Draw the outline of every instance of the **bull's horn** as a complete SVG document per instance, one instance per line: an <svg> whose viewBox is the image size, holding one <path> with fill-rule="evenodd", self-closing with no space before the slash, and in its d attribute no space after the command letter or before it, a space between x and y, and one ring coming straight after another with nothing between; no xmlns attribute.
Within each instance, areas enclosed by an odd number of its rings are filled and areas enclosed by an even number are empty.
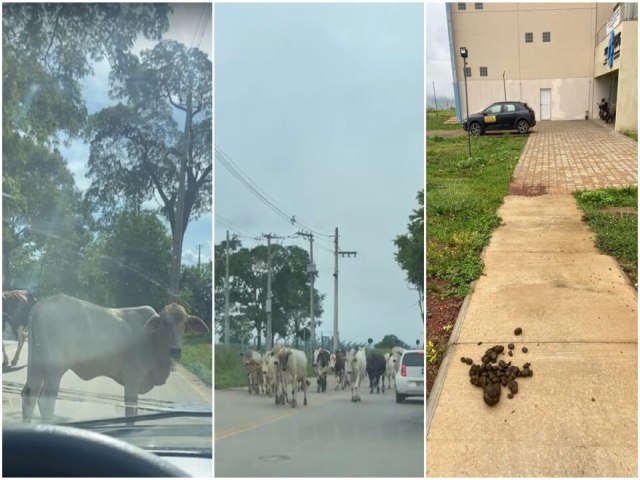
<svg viewBox="0 0 640 480"><path fill-rule="evenodd" d="M160 315L156 314L154 315L148 319L144 326L144 330L147 330L151 332L159 331L162 325L158 322L161 322L161 318Z"/></svg>

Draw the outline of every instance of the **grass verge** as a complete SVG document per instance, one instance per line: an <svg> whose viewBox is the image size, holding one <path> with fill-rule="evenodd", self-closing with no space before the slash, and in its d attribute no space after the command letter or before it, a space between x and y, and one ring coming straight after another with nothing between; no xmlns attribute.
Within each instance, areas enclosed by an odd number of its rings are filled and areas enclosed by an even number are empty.
<svg viewBox="0 0 640 480"><path fill-rule="evenodd" d="M585 221L596 235L596 245L600 251L615 258L634 284L637 284L638 272L638 245L637 186L619 189L602 189L591 191L573 193L579 205L583 209Z"/></svg>
<svg viewBox="0 0 640 480"><path fill-rule="evenodd" d="M245 387L248 385L246 372L242 360L240 348L232 347L227 348L220 344L215 347L215 361L214 365L215 371L215 390L237 387Z"/></svg>
<svg viewBox="0 0 640 480"><path fill-rule="evenodd" d="M628 132L624 132L624 135L636 141L637 143L638 139L638 134L636 133L630 132L626 131Z"/></svg>
<svg viewBox="0 0 640 480"><path fill-rule="evenodd" d="M444 122L453 116L455 116L455 109L449 109L447 110L442 110L438 112L427 112L426 115L427 131L432 130L457 130L462 129L462 125L458 123L454 124L445 124Z"/></svg>
<svg viewBox="0 0 640 480"><path fill-rule="evenodd" d="M181 364L204 382L207 386L211 387L212 383L212 371L211 367L212 353L212 336L210 333L206 335L185 335L182 353Z"/></svg>
<svg viewBox="0 0 640 480"><path fill-rule="evenodd" d="M437 136L427 137L427 197L426 201L427 237L427 396L430 391L446 351L449 338L464 298L470 290L470 284L480 276L484 268L481 255L500 219L496 213L506 194L516 164L527 140L526 136L506 134L499 136L472 137L472 157L467 156L467 137L444 138Z"/></svg>
<svg viewBox="0 0 640 480"><path fill-rule="evenodd" d="M483 265L480 255L490 238L492 231L501 222L496 212L508 190L513 171L528 137L506 134L499 136L483 136L472 139L472 157L467 156L467 137L451 138L432 137L427 139L427 277L444 281L448 284L448 291L440 293L450 296L464 297L469 292L469 284L481 274ZM440 291L440 285L436 282L433 286Z"/></svg>

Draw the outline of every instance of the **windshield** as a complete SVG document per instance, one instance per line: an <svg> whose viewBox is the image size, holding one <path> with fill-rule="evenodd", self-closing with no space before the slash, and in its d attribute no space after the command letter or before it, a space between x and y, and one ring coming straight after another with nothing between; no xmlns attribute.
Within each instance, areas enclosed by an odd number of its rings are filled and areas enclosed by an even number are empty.
<svg viewBox="0 0 640 480"><path fill-rule="evenodd" d="M212 67L211 4L3 4L3 151L2 174L3 206L3 425L29 421L67 424L84 420L115 419L114 425L87 422L77 427L105 432L148 448L203 448L211 446L211 372L212 266L211 262L212 102ZM118 420L125 416L137 419L124 430Z"/></svg>

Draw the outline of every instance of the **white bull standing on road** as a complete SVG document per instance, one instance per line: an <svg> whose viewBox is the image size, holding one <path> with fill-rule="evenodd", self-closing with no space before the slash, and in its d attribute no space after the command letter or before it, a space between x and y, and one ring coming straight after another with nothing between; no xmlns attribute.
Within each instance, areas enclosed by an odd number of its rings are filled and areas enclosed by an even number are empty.
<svg viewBox="0 0 640 480"><path fill-rule="evenodd" d="M359 392L360 383L366 374L367 361L365 351L357 348L347 352L345 364L345 373L351 385L352 398L351 399L352 402L357 402L361 400Z"/></svg>
<svg viewBox="0 0 640 480"><path fill-rule="evenodd" d="M307 360L305 353L301 351L285 347L280 349L276 354L276 358L275 363L277 367L276 378L276 395L276 404L290 403L293 409L297 406L296 396L297 386L300 381L304 397L303 405L307 406L307 386L309 383L306 378ZM289 402L288 395L291 390L291 399ZM283 401L278 401L280 396Z"/></svg>

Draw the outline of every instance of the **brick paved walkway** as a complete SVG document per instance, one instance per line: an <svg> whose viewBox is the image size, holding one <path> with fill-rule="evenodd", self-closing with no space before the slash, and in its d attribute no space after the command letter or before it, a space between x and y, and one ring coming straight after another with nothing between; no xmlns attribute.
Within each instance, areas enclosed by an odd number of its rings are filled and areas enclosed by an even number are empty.
<svg viewBox="0 0 640 480"><path fill-rule="evenodd" d="M531 134L515 170L512 188L543 193L567 193L580 190L637 185L638 151L637 142L600 125L594 121L541 121L536 125Z"/></svg>

